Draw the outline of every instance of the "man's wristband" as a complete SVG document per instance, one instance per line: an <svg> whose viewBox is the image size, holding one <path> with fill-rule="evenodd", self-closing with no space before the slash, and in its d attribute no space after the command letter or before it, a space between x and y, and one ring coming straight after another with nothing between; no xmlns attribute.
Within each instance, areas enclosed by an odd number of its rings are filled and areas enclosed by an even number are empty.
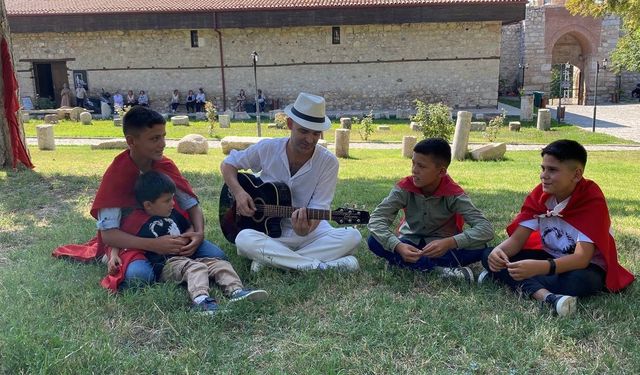
<svg viewBox="0 0 640 375"><path fill-rule="evenodd" d="M555 259L551 259L553 258L549 259L548 258L549 266L550 266L549 271L547 275L549 276L557 274L556 273L556 266Z"/></svg>

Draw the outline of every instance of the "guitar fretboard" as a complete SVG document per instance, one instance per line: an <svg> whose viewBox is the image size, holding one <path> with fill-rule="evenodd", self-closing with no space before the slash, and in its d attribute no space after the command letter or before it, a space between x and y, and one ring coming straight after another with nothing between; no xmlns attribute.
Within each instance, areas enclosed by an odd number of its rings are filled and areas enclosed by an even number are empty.
<svg viewBox="0 0 640 375"><path fill-rule="evenodd" d="M256 204L257 212L269 217L290 218L293 212L299 208L289 206L267 205L260 204ZM321 220L332 220L332 211L326 210L307 208L306 210L308 219Z"/></svg>

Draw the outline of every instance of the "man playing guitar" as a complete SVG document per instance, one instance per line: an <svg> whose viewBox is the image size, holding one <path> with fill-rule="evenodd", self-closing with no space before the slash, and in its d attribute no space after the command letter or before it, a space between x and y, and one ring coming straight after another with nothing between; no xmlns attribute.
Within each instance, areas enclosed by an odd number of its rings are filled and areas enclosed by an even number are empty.
<svg viewBox="0 0 640 375"><path fill-rule="evenodd" d="M282 235L278 238L271 238L267 234L251 229L242 229L235 238L238 254L252 259L251 271L256 272L266 264L285 269L308 270L334 268L358 270L358 261L353 255L361 240L361 234L355 228L334 228L325 220L316 220L309 218L307 208L324 210L329 209L335 193L339 164L336 157L324 147L316 145L323 132L331 127L331 122L325 114L325 101L322 97L301 92L295 102L285 108L288 127L291 131L290 137L263 140L243 151L233 151L221 163L221 170L224 180L235 199L238 214L249 217L257 213L253 198L242 188L238 180L238 169L250 169L255 173L259 172L263 182L282 182L290 187L293 207L302 207L293 211L290 219L282 219Z"/></svg>

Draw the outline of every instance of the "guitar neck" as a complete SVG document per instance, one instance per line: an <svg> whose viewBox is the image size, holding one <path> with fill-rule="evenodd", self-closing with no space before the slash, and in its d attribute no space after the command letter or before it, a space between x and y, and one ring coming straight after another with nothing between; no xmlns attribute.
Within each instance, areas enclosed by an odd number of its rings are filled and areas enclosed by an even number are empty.
<svg viewBox="0 0 640 375"><path fill-rule="evenodd" d="M296 207L272 205L258 204L257 203L256 207L259 212L266 216L271 217L287 218L291 217L292 213L299 208ZM306 210L308 219L321 220L332 220L332 211L319 209L307 208Z"/></svg>

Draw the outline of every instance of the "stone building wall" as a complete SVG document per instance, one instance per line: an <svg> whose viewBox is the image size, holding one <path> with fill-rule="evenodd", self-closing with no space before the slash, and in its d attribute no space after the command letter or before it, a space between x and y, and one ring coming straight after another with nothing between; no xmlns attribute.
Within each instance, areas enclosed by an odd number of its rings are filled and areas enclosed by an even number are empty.
<svg viewBox="0 0 640 375"><path fill-rule="evenodd" d="M255 90L251 54L254 50L258 52L258 86L264 90L268 98L277 98L284 104L291 102L300 90L326 95L330 109L383 109L412 108L414 99L419 98L467 107L474 106L495 106L497 102L501 29L499 22L475 22L471 23L428 23L418 24L342 26L340 44L332 44L331 27L303 27L268 29L222 29L224 68L228 108L235 102L235 96L240 89L245 89L249 98ZM172 89L179 89L184 96L187 90L202 87L221 106L222 87L218 38L213 30L198 30L199 48L192 48L190 44L190 30L154 30L129 32L122 31L75 33L14 34L13 38L21 95L34 95L34 83L31 62L19 61L26 59L57 60L66 58L71 81L71 70L86 70L91 91L98 92L102 87L109 92L146 89L155 108L166 108Z"/></svg>
<svg viewBox="0 0 640 375"><path fill-rule="evenodd" d="M515 88L521 88L521 71L518 65L522 63L522 59L524 44L523 25L522 21L515 24L503 26L502 30L500 64L500 84L506 87L506 92L511 91Z"/></svg>
<svg viewBox="0 0 640 375"><path fill-rule="evenodd" d="M582 69L585 76L586 96L586 104L592 103L594 94L596 62L601 61L605 58L611 60L610 56L616 45L621 31L619 18L612 16L605 17L602 21L585 18L584 29L578 27L558 39L557 45L550 47L544 43L552 36L547 34L567 25L562 24L551 28L547 25L546 11L555 8L556 11L564 5L564 1L558 0L544 6L543 1L530 3L527 7L525 20L518 24L502 27L502 47L500 69L500 79L506 81L521 80L521 71L513 70L523 59L528 66L525 72L525 91L550 91L551 74L552 64L568 61ZM608 102L618 86L616 74L611 71L600 70L598 80L598 101ZM631 91L640 81L640 72L625 72L620 75L620 86L623 98L629 96ZM519 31L522 43L517 55L513 53ZM593 49L590 51L580 51L579 43L586 47ZM577 40L572 31L582 34L582 41ZM588 36L592 39L583 37L590 32L595 34Z"/></svg>

